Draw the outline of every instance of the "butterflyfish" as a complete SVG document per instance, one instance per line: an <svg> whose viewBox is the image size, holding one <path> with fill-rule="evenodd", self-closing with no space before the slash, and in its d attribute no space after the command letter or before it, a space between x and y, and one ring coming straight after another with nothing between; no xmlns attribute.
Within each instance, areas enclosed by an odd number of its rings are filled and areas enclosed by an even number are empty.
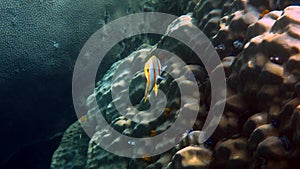
<svg viewBox="0 0 300 169"><path fill-rule="evenodd" d="M166 67L167 66L162 67L162 66L159 59L154 55L145 63L144 69L144 73L146 77L147 80L146 85L144 100L144 104L147 101L152 91L153 89L156 97L158 93L158 79L164 79L160 76Z"/></svg>

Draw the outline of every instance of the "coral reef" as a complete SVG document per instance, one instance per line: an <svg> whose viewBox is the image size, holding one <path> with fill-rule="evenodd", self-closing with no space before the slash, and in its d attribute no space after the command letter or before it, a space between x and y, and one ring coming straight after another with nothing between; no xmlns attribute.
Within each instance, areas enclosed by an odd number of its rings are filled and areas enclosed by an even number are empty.
<svg viewBox="0 0 300 169"><path fill-rule="evenodd" d="M19 1L5 1L1 2L0 13L0 33L1 43L0 48L1 54L0 65L0 93L1 101L0 105L3 119L0 128L11 128L2 132L3 138L1 141L0 165L8 159L12 154L29 145L37 143L49 138L57 133L64 131L76 118L71 112L73 112L71 96L71 80L74 63L80 50L87 39L97 30L106 23L125 15L145 11L165 11L177 15L181 15L190 4L188 0L178 0L174 1L164 0L128 0L122 1L108 0L110 1L98 0L85 1L79 0L42 0L26 1L23 0ZM121 43L116 47L116 50L111 52L110 58L102 67L104 72L99 72L99 78L103 75L112 64L122 57L127 56L134 49L141 43L142 39L136 38L134 40ZM18 141L18 137L22 137L22 142Z"/></svg>
<svg viewBox="0 0 300 169"><path fill-rule="evenodd" d="M79 121L70 126L66 131L61 141L61 146L56 151L52 159L52 168L59 168L62 166L60 165L56 165L64 163L64 167L69 168L82 168L84 167L86 162L85 160L88 148L88 144L90 139L81 127ZM65 160L60 160L63 159Z"/></svg>
<svg viewBox="0 0 300 169"><path fill-rule="evenodd" d="M97 124L92 139L89 143L89 149L84 160L87 168L115 168L122 167L133 168L192 169L203 168L207 169L232 168L244 168L255 169L259 168L296 169L300 154L300 84L300 58L300 16L300 7L293 5L286 1L282 1L278 4L271 0L260 1L250 0L242 0L226 1L224 5L216 1L208 0L198 1L192 14L188 14L180 17L177 24L171 26L175 31L190 24L195 24L208 35L219 54L226 73L228 87L225 109L218 127L210 138L204 143L199 142L200 132L206 119L210 105L210 82L206 73L199 62L183 45L165 37L159 42L158 46L172 51L189 65L180 70L180 64L171 64L169 71L179 74L179 78L184 79L184 85L189 85L189 77L184 73L188 67L199 81L200 103L192 103L193 99L186 98L185 109L194 109L196 104L200 106L198 116L192 130L178 136L179 142L176 146L163 154L150 157L145 154L145 158L135 159L129 159L109 154L94 144L93 139L104 141L108 133L106 128L100 128L101 124L94 107L90 107L86 115L87 119L82 125ZM178 114L179 103L178 86L172 78L168 76L161 82L160 88L165 91L167 98L171 98L167 104L167 112L157 118L154 114L148 115L144 112L127 108L124 114L118 114L113 103L118 101L122 95L115 99L111 98L111 88L122 88L122 82L129 80L123 75L131 72L127 65L143 65L150 48L142 48L124 59L115 63L99 82L96 89L97 102L107 122L122 134L137 137L154 136L163 132L172 125ZM131 83L135 87L129 88L129 93L132 103L139 108L144 108L138 101L142 99L145 83L135 83L145 78L141 72L134 76ZM67 163L59 163L57 150L52 163L52 168L64 168ZM143 117L150 119L158 118L153 122L136 123ZM163 140L154 149L160 148L161 144L165 144L172 140ZM117 73L117 67L123 67L122 73ZM117 138L112 142L107 142L108 145L117 143ZM123 74L114 79L113 74ZM65 144L61 144L58 150L64 148ZM168 88L176 92L168 93ZM92 100L87 100L88 107ZM123 93L126 91L121 89L119 93ZM111 160L118 162L112 163L108 162ZM267 8L271 12L264 12ZM149 148L145 143L145 149ZM130 117L133 121L126 119Z"/></svg>
<svg viewBox="0 0 300 169"><path fill-rule="evenodd" d="M202 0L198 2L193 12L193 17L197 19L198 23L197 24L200 29L209 37L211 37L217 33L219 28L219 21L224 13L226 13L228 9L228 6L233 2L231 1L222 1L206 0Z"/></svg>

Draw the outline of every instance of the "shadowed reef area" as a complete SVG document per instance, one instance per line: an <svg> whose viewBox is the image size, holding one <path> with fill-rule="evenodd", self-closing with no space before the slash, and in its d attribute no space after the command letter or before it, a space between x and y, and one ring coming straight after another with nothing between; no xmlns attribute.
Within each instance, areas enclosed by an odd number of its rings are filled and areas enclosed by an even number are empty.
<svg viewBox="0 0 300 169"><path fill-rule="evenodd" d="M32 1L4 1L0 8L1 21L0 26L0 82L1 114L3 121L0 125L2 135L0 143L0 168L22 168L81 169L225 169L243 168L248 169L297 169L300 156L300 3L296 0L150 0L105 1L99 0L84 1L80 0ZM150 36L140 36L120 42L108 54L103 67L99 69L95 92L84 103L89 108L78 121L74 112L71 93L71 80L74 63L83 45L93 33L108 22L131 13L157 11L178 15L174 25L170 25L166 33L189 30L189 25L194 25L204 32L215 48L221 60L225 71L226 79L227 89L218 92L226 95L225 108L221 120L212 136L204 143L199 143L199 136L211 106L211 86L208 76L222 66L206 71L200 61L188 47L165 35L160 42ZM130 73L129 65L144 65L148 53L154 45L174 53L189 65L182 65L171 59L167 60L169 71L179 76L175 79L167 75L161 81L159 87L166 95L169 100L163 114L153 121L140 123L134 122L144 118L154 119L154 115L150 115L136 109L126 109L125 114L119 114L114 104L123 97L124 81L130 81L129 96L135 107L143 109L146 104L140 102L144 95L146 79L143 72L138 72L131 80L125 75ZM107 142L108 147L118 143L119 137L108 143L111 134L100 119L100 113L113 128L124 135L140 138L157 136L171 127L182 109L191 111L199 106L198 115L192 130L178 137L179 143L167 152L151 157L146 154L141 158L129 158L117 156L102 149L94 141ZM191 86L191 77L187 75L187 71L192 71L197 83L200 94L200 103L195 103L192 97L185 97L185 103L181 109L179 86ZM167 139L154 146L145 144L144 149L158 149L172 141ZM120 88L120 94L114 99L110 96L112 88ZM82 127L88 127L92 133L91 138L86 135ZM123 73L115 77L118 67L124 67ZM91 102L98 102L96 108ZM119 152L126 150L120 147ZM179 78L182 83L176 83ZM130 141L129 146L135 146Z"/></svg>

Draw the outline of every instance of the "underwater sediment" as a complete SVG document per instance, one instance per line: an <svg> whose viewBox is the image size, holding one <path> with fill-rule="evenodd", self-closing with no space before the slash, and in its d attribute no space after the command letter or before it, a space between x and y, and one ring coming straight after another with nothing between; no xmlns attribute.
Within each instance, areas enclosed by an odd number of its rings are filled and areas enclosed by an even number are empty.
<svg viewBox="0 0 300 169"><path fill-rule="evenodd" d="M86 101L89 111L76 122L65 132L60 145L52 157L51 169L73 168L106 169L110 168L155 169L220 169L243 168L256 169L260 168L277 169L296 169L300 154L300 18L300 6L296 5L291 1L253 0L231 0L227 1L199 0L192 13L186 14L178 18L178 25L172 30L183 29L189 24L193 24L199 27L209 37L216 49L222 61L227 79L225 109L218 127L210 138L203 144L198 142L199 133L204 124L210 105L211 94L209 76L200 63L181 45L171 39L165 39L164 44L158 44L159 47L170 50L190 65L171 64L170 71L178 74L183 83L176 85L176 79L167 76L161 83L160 87L170 99L164 114L158 117L155 122L143 123L136 123L117 113L114 103L123 97L121 89L119 98L111 99L111 88L121 88L125 81L130 81L126 76L130 71L128 64L142 65L151 47L142 47L128 56L114 63L97 84L95 91L96 100L89 99ZM104 150L95 143L95 141L105 142L110 133L107 128L100 128L102 121L97 117L101 111L107 122L119 132L125 135L139 137L155 136L170 127L179 114L180 108L178 85L190 85L190 78L184 73L187 69L191 70L199 83L200 103L194 103L192 98L185 98L191 104L184 104L184 108L190 110L194 109L196 104L200 107L197 119L192 130L181 137L180 143L170 150L160 155L135 159L120 157ZM139 101L144 95L145 83L138 83L145 80L143 73L138 73L131 81L132 88L129 92L132 102L139 106ZM143 111L137 112L128 108L125 115L137 120L144 116ZM92 139L86 135L81 125L88 127L94 132ZM124 68L120 76L113 78L119 66ZM90 105L92 101L97 101L100 111ZM107 145L118 143L118 138L112 142ZM163 140L161 144L166 144L169 140ZM155 117L146 116L151 119ZM160 148L159 144L155 148Z"/></svg>

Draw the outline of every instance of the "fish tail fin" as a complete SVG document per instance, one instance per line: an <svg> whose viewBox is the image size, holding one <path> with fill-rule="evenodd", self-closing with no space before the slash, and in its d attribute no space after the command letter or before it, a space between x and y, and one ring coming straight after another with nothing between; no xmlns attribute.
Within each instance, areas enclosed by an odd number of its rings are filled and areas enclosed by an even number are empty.
<svg viewBox="0 0 300 169"><path fill-rule="evenodd" d="M155 83L154 88L155 96L157 96L158 92L158 85L156 84Z"/></svg>

